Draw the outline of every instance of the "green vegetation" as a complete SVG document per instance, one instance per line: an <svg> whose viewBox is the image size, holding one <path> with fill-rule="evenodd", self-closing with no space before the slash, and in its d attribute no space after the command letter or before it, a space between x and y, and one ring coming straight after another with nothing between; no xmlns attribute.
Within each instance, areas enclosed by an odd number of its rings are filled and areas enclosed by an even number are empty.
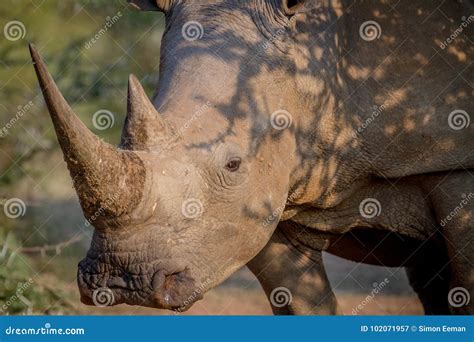
<svg viewBox="0 0 474 342"><path fill-rule="evenodd" d="M75 264L84 254L90 232L84 229L80 241L59 250L47 250L22 253L25 247L60 244L82 231L77 229L83 222L69 179L57 176L66 172L50 120L39 89L27 46L29 41L34 43L46 61L51 72L65 96L86 125L97 134L113 144L118 142L126 108L126 96L128 73L134 73L139 77L150 95L157 76L159 49L165 19L159 13L140 13L129 7L125 0L117 1L96 0L82 1L7 0L0 2L0 121L0 204L0 264L0 314L47 313L71 313L75 311L68 299L78 293L66 292L74 284ZM113 112L114 125L104 131L93 126L93 114L101 109ZM12 198L20 198L27 205L24 214L15 219L5 214L6 201ZM9 40L4 28L14 22Z"/></svg>

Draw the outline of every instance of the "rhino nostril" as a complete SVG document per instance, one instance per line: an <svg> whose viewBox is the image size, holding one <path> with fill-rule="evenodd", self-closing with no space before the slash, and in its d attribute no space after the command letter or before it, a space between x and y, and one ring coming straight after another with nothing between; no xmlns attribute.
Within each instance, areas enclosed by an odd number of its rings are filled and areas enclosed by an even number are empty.
<svg viewBox="0 0 474 342"><path fill-rule="evenodd" d="M153 301L157 307L168 309L173 309L187 307L194 302L202 298L202 293L196 289L195 282L193 278L190 275L188 270L167 274L162 271L155 273L153 281Z"/></svg>
<svg viewBox="0 0 474 342"><path fill-rule="evenodd" d="M159 270L161 271L157 271L153 276L152 283L151 285L154 292L161 291L164 285L166 277L164 270Z"/></svg>

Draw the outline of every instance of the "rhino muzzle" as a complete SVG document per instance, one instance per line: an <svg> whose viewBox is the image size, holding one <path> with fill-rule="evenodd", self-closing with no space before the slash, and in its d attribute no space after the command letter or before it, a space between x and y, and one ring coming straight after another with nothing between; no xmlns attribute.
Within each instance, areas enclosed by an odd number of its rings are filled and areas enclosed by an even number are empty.
<svg viewBox="0 0 474 342"><path fill-rule="evenodd" d="M196 290L195 280L190 276L188 269L170 272L163 269L140 275L133 275L122 272L115 272L100 274L90 272L90 266L88 266L88 262L85 258L79 265L77 279L82 303L89 305L102 306L110 306L125 303L131 305L137 305L163 309L183 311L188 309L194 302L202 298L202 293Z"/></svg>
<svg viewBox="0 0 474 342"><path fill-rule="evenodd" d="M130 75L128 87L127 114L119 146L115 147L103 141L91 132L76 115L60 92L41 57L34 47L30 44L30 51L40 85L68 168L85 215L98 231L108 231L127 226L138 217L144 219L140 208L146 207L152 199L144 197L144 189L151 186L147 182L148 169L145 162L140 155L144 152L155 151L173 136L172 128L157 111L147 96L143 88L135 76ZM103 259L95 260L87 257L79 263L77 279L83 303L101 306L114 305L123 303L169 309L183 310L202 297L195 289L195 282L186 268L170 267L167 262L156 265L149 263L142 263L138 271L135 267L131 273L126 271L127 265L122 268Z"/></svg>

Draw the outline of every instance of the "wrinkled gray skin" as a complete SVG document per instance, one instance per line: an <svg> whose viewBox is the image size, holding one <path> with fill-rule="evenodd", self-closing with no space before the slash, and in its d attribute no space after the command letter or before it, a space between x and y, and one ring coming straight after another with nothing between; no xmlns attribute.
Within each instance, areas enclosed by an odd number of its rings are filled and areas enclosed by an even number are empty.
<svg viewBox="0 0 474 342"><path fill-rule="evenodd" d="M79 265L78 282L83 302L92 304L95 290L105 287L113 290L113 304L124 303L179 310L187 309L206 291L219 284L239 268L247 264L260 281L268 297L275 288L285 286L293 296L290 304L272 308L276 314L332 314L340 312L325 273L321 255L323 250L355 261L388 266L406 266L410 281L428 313L473 313L473 303L455 307L448 305L448 290L461 285L474 297L473 243L474 231L473 200L459 207L464 197L474 193L474 125L457 130L450 127L447 116L454 110L463 109L472 123L473 67L472 27L467 27L443 50L438 46L460 26L461 16L473 13L469 2L446 1L438 8L438 1L413 1L395 6L389 1L340 2L336 1L132 1L140 9L165 11L167 27L162 41L159 85L151 107L135 79L131 79L128 117L119 151L110 151L110 181L102 182L103 160L78 171L67 149L75 145L72 125L62 130L52 117L72 175L82 178L75 183L86 217L90 220L95 209L108 205L104 198L114 183L128 188L133 201L119 191L119 201L92 222L96 229L88 256ZM376 20L382 31L379 39L363 40L358 29L366 20ZM184 40L181 28L191 20L203 25L203 36L195 40ZM291 114L291 126L277 130L271 113ZM361 204L367 198L379 201L378 215L365 214ZM50 93L49 110L61 116L61 105ZM115 172L128 172L122 183L113 181ZM199 214L187 213L187 203L194 201ZM49 82L42 82L43 90L48 97ZM125 161L115 166L117 157ZM382 109L374 115L374 106ZM62 142L64 134L72 136Z"/></svg>

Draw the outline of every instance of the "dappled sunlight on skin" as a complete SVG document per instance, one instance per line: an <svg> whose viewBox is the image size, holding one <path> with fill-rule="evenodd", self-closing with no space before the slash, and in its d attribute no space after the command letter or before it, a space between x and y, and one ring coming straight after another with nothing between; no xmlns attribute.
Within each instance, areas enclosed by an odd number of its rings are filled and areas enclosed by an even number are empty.
<svg viewBox="0 0 474 342"><path fill-rule="evenodd" d="M407 15L416 12L409 6L398 9L395 16L381 15L390 11L390 5L386 3L371 6L370 11L364 5L321 8L313 17L303 14L296 22L296 32L292 38L298 43L285 45L289 39L279 42L276 49L260 50L260 44L255 44L253 35L243 36L231 30L213 32L202 43L232 67L223 67L222 74L233 74L235 62L245 66L239 71L237 87L233 81L225 86L236 89L231 105L221 106L220 114L225 116L232 128L236 117L253 122L252 138L257 139L266 132L261 126L260 116L271 113L264 98L272 91L268 89L268 81L285 80L280 84L290 92L280 91L280 104L293 114L296 143L296 165L292 177L292 191L303 189L300 197L292 200L296 205L311 202L318 207L333 207L353 192L370 175L398 178L416 174L473 166L472 160L463 159L473 145L467 134L456 135L448 124L448 114L457 108L470 108L469 99L462 94L469 84L465 79L469 73L470 64L447 58L434 41L426 41L423 29L431 33L427 36L445 36L450 33L446 25L433 34L433 24L422 25L416 30L408 29L408 19L421 21L429 14L435 24L444 14L432 13L432 5L414 3L419 17ZM381 40L367 42L360 39L358 30L343 30L344 25L355 25L353 18L362 18L369 12L382 28ZM354 137L354 133L373 113L373 107L382 107L382 112L374 123L366 127ZM243 46L249 47L251 59L250 63L241 57L239 50ZM199 75L200 80L212 79L212 84L221 83L204 73ZM252 87L254 83L267 86L264 91L257 91ZM442 13L453 13L457 10L446 4ZM188 53L197 60L202 52L198 49ZM306 34L311 30L316 31L316 40L309 41L315 36ZM245 21L246 12L235 8L231 11L240 12ZM225 140L225 134L212 141L216 143ZM289 55L281 55L281 48L291 51ZM465 39L459 39L456 44L465 46ZM176 15L185 21L185 11ZM275 65L275 55L281 59ZM297 102L291 98L295 95L299 96ZM173 72L180 72L178 65Z"/></svg>

